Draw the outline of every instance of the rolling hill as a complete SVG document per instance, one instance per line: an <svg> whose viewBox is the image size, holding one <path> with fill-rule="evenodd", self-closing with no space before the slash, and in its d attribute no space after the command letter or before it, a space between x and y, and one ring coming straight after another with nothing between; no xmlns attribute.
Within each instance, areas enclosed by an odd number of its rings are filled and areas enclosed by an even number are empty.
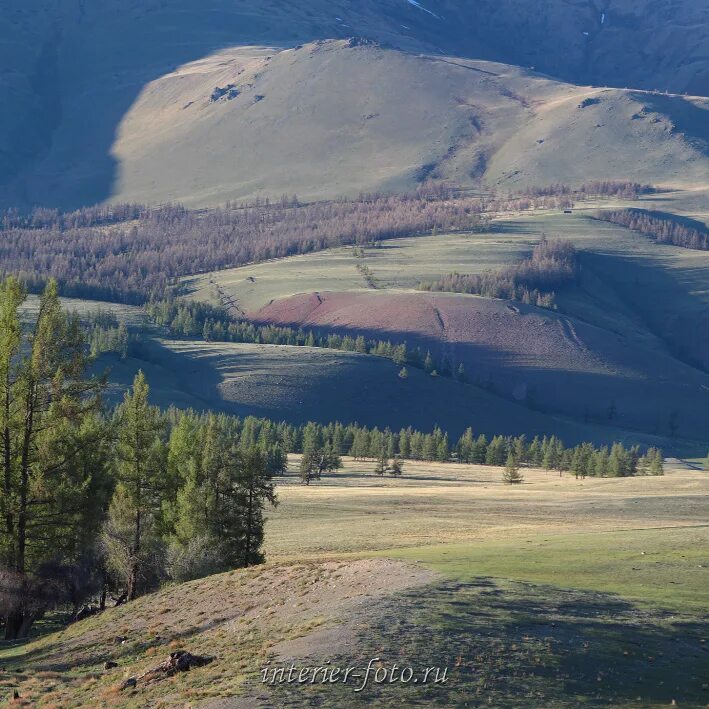
<svg viewBox="0 0 709 709"><path fill-rule="evenodd" d="M579 205L571 215L551 212L519 215L494 221L491 232L448 234L391 240L357 253L345 247L186 278L182 283L191 298L223 303L258 321L387 339L429 351L453 371L462 363L469 382L528 408L570 416L580 423L589 421L643 431L650 434L704 439L709 400L705 330L709 257L706 252L661 245L627 229L592 218L598 205ZM427 293L415 290L419 283L453 272L480 273L517 262L544 234L570 240L580 251L580 282L558 293L558 311L463 294ZM684 210L684 196L650 195L638 203L673 205L676 198ZM358 269L363 263L369 271L370 286Z"/></svg>
<svg viewBox="0 0 709 709"><path fill-rule="evenodd" d="M130 357L123 359L111 354L103 355L96 364L97 371L108 371L111 380L106 399L113 403L120 401L139 368L144 371L151 385L152 401L160 406L222 411L241 416L251 415L299 424L315 421L325 423L337 420L396 430L410 426L427 431L439 426L456 438L470 425L478 433L541 436L553 431L568 443L585 440L609 443L616 440L687 449L687 441L669 441L664 431L640 433L623 430L623 421L593 423L528 409L521 403L446 377L432 377L419 369L409 368L406 379L397 376L401 367L382 357L319 348L145 339Z"/></svg>
<svg viewBox="0 0 709 709"><path fill-rule="evenodd" d="M60 0L13 0L1 11L0 62L5 69L0 101L13 109L0 115L0 206L75 206L106 200L175 201L204 205L267 194L295 193L308 199L357 194L361 190L407 190L429 177L460 184L510 187L598 178L623 178L688 185L707 182L706 100L708 76L706 12L690 1L653 3L653 13L640 0L619 0L601 5L546 0L540 7L518 1L453 3L447 0L326 3L318 0L302 4L180 0L175 3ZM676 94L648 93L656 88ZM620 87L604 90L588 85Z"/></svg>

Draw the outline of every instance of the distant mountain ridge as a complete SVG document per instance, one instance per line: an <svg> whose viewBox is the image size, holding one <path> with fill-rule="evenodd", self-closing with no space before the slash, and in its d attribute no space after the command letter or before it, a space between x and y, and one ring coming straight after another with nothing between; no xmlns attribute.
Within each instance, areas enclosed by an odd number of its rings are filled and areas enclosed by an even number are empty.
<svg viewBox="0 0 709 709"><path fill-rule="evenodd" d="M693 183L705 170L707 137L706 102L699 98L643 93L654 90L709 96L709 9L692 0L591 0L587 2L503 0L379 0L288 3L278 0L92 0L7 0L0 12L0 103L9 109L0 113L0 206L45 204L67 208L108 199L183 200L193 204L212 204L231 198L294 191L315 199L366 189L408 189L426 176L468 183L523 185L552 176L575 181L580 160L594 162L589 169L597 177L629 177L641 153L651 152L644 170L656 181ZM630 88L637 91L597 93L562 83ZM245 159L252 146L275 141L274 154ZM403 131L375 126L379 118L403 124ZM568 149L568 166L549 157ZM476 60L497 62L492 71ZM252 116L241 109L248 100ZM461 78L475 72L477 81Z"/></svg>

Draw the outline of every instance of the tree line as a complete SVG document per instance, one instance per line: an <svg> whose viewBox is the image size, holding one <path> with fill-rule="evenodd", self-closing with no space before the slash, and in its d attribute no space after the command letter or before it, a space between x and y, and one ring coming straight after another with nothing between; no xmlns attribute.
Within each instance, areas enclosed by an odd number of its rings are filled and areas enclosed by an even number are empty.
<svg viewBox="0 0 709 709"><path fill-rule="evenodd" d="M441 291L474 294L486 297L508 299L547 308L555 307L555 290L572 284L577 278L578 270L576 249L570 242L561 240L548 240L544 237L541 242L534 246L531 256L512 266L495 271L490 271L480 274L465 274L453 273L431 281L424 281L419 284L419 289L429 291Z"/></svg>
<svg viewBox="0 0 709 709"><path fill-rule="evenodd" d="M623 209L611 211L601 211L596 214L597 219L620 225L649 237L660 243L673 245L688 249L703 250L709 250L709 228L697 221L677 218L673 215L664 215L636 209Z"/></svg>
<svg viewBox="0 0 709 709"><path fill-rule="evenodd" d="M0 254L4 274L16 274L28 288L39 291L49 277L56 279L63 295L141 304L164 291L177 277L349 244L362 244L389 238L430 233L434 228L451 231L481 229L485 224L484 213L496 206L492 200L470 197L440 197L420 193L410 196L367 196L360 199L301 204L295 199L278 202L261 201L206 210L189 210L179 205L149 207L142 205L115 207L112 219L109 208L80 210L69 216L43 209L25 218L12 214L4 216Z"/></svg>
<svg viewBox="0 0 709 709"><path fill-rule="evenodd" d="M455 231L486 230L489 216L498 212L567 206L569 197L549 195L467 195L443 186L425 186L410 195L362 194L359 198L302 204L295 196L278 201L258 200L243 204L228 203L224 207L192 210L178 204L151 206L135 204L102 205L65 213L49 209L36 209L27 216L11 209L0 215L2 275L14 274L32 291L39 292L50 277L57 281L61 295L143 304L152 297L159 297L180 277L344 245L362 245L392 238Z"/></svg>
<svg viewBox="0 0 709 709"><path fill-rule="evenodd" d="M641 195L654 193L656 189L651 185L628 181L597 180L586 183L574 187L561 183L555 183L550 185L527 188L522 193L531 197L548 196L562 197L566 196L581 200L594 197L617 197L625 199L636 199Z"/></svg>
<svg viewBox="0 0 709 709"><path fill-rule="evenodd" d="M518 464L577 474L581 477L628 477L638 475L663 475L663 455L660 449L652 447L643 452L639 446L626 447L620 443L598 447L588 441L568 448L557 436L536 436L530 440L527 436L477 435L469 428L455 441L450 440L448 434L437 427L431 432L422 432L409 427L396 432L388 429L370 428L353 424L332 423L324 425L311 422L301 427L277 424L274 431L286 450L324 457L346 455L358 460L372 459L377 461L395 459L481 464L504 467L511 455ZM264 420L255 420L252 424L257 429ZM269 429L275 425L268 422Z"/></svg>
<svg viewBox="0 0 709 709"><path fill-rule="evenodd" d="M26 637L32 626L49 608L68 604L76 610L86 599L99 596L104 606L107 593L114 593L118 602L130 600L168 578L180 580L262 561L263 507L276 501L271 477L284 471L287 457L280 445L242 445L233 418L172 411L166 413L148 403L148 386L141 372L116 411L106 411L101 399L105 378L89 374L90 357L85 331L76 315L68 314L60 307L56 283L50 281L41 297L38 313L30 325L23 325L20 311L26 292L12 276L0 284L0 464L2 468L0 494L0 614L6 638Z"/></svg>
<svg viewBox="0 0 709 709"><path fill-rule="evenodd" d="M424 351L419 347L409 347L406 342L393 343L389 340L366 338L362 335L342 335L335 333L322 334L315 330L259 323L245 319L233 319L223 308L199 301L166 298L152 301L144 307L152 322L167 329L174 337L201 338L208 341L284 345L326 348L384 357L397 364L422 369L428 373L443 376L454 376L465 381L465 370L461 362L457 365L444 359L435 358L429 350ZM103 337L110 343L115 327L108 327ZM118 351L115 346L103 351Z"/></svg>

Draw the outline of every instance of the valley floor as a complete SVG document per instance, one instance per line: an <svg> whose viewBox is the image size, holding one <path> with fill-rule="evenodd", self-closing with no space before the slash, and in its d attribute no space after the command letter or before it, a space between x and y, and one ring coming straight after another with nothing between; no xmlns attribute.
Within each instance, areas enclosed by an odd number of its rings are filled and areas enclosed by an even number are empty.
<svg viewBox="0 0 709 709"><path fill-rule="evenodd" d="M19 691L18 705L48 707L306 707L398 706L601 707L705 706L709 698L707 669L709 630L705 612L709 599L708 473L677 463L662 477L580 480L541 470L525 470L521 486L504 485L499 467L407 462L402 479L375 476L372 462L346 460L342 470L306 487L296 482L297 457L291 457L291 473L278 481L279 506L269 514L266 531L268 564L174 586L23 644L0 649L3 691ZM152 683L139 677L177 648L216 657L208 666ZM320 667L354 668L347 682L280 681L279 667L287 674L291 666L308 671ZM372 673L392 673L394 667L411 668L419 682L375 682ZM447 671L445 682L422 681L427 667ZM128 676L139 678L135 688L119 689ZM103 670L106 659L119 663L115 669ZM360 689L370 662L372 675Z"/></svg>

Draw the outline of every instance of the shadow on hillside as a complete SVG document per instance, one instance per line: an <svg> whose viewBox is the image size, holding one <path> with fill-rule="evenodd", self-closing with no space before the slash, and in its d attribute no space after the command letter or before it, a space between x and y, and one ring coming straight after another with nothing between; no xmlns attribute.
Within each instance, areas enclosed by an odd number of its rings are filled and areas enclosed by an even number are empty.
<svg viewBox="0 0 709 709"><path fill-rule="evenodd" d="M371 683L359 697L363 704L375 702L379 706L422 705L427 702L450 707L492 705L497 707L604 706L638 702L642 707L657 704L702 705L706 700L704 671L709 653L700 640L709 632L709 619L645 609L612 595L519 583L500 585L488 578L469 583L444 583L404 595L372 613L372 621L362 618L364 629L358 634L358 656L330 658L333 666L366 667L369 658L379 657L384 666L449 668L449 681L433 686ZM286 706L338 706L337 700L353 690L338 684L307 693L298 687L276 687L273 695Z"/></svg>
<svg viewBox="0 0 709 709"><path fill-rule="evenodd" d="M15 153L2 158L0 180L9 180L0 190L0 204L24 202L28 208L37 204L68 210L110 198L119 180L119 165L112 152L122 122L143 90L153 81L224 48L249 45L291 47L311 41L362 36L420 51L423 45L413 37L434 37L438 45L448 30L464 41L465 33L451 21L442 33L431 26L428 14L405 2L373 13L352 11L346 24L326 2L294 3L268 3L213 0L205 4L194 0L146 0L142 2L63 2L61 12L49 12L52 20L43 24L30 16L43 10L16 11L5 32L0 25L0 44L41 44L46 50L19 65L17 83L31 95L26 112L18 122L17 135L13 136ZM37 170L27 169L35 159L41 160L48 154L51 158Z"/></svg>
<svg viewBox="0 0 709 709"><path fill-rule="evenodd" d="M285 9L289 20L275 20L269 8L239 8L226 0L213 2L208 10L196 1L169 2L107 3L67 3L59 19L49 24L40 40L45 48L31 65L25 66L27 88L32 91L35 109L19 127L15 142L18 152L16 165L10 160L4 177L6 181L35 158L41 159L54 143L57 147L51 154L51 168L32 173L20 184L7 183L0 192L0 203L24 199L29 207L39 204L68 210L109 199L117 183L119 165L111 152L122 121L146 85L180 67L229 46L255 44L289 46L319 38L327 27L330 38L348 35L331 16L322 28L315 25L306 10L295 5ZM16 22L11 31L22 40L23 32L36 43L35 24L24 28ZM0 43L8 38L0 31Z"/></svg>
<svg viewBox="0 0 709 709"><path fill-rule="evenodd" d="M635 94L636 99L645 104L652 110L669 118L673 126L672 133L682 133L688 141L692 143L706 154L709 154L709 110L705 108L700 108L695 104L685 98L654 93L650 94Z"/></svg>

